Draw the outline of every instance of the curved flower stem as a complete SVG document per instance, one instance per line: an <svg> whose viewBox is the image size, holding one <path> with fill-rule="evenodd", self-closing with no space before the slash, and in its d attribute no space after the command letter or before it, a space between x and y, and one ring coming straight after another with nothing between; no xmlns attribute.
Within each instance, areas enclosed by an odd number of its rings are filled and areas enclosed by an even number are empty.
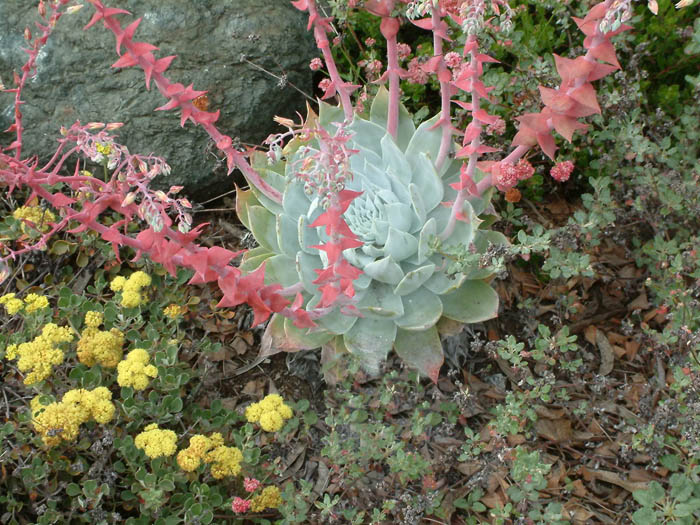
<svg viewBox="0 0 700 525"><path fill-rule="evenodd" d="M441 103L441 111L439 123L441 121L442 133L440 148L435 162L436 170L439 172L447 157L451 148L451 140L453 133L451 122L451 103L450 98L452 89L450 81L439 78L440 83ZM435 5L432 10L433 38L434 56L443 56L443 39L435 29L442 23L441 16L442 15L440 5ZM440 71L445 69L444 58L441 58L438 70L438 77L447 72Z"/></svg>

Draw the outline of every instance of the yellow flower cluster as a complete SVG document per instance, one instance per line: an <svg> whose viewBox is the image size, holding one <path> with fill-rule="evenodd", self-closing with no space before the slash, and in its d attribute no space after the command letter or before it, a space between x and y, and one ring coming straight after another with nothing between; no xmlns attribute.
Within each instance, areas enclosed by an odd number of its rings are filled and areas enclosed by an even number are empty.
<svg viewBox="0 0 700 525"><path fill-rule="evenodd" d="M128 308L139 306L145 299L141 289L150 285L152 281L149 275L142 271L136 271L128 279L122 276L115 277L110 284L111 290L116 292L120 291L122 294L121 305Z"/></svg>
<svg viewBox="0 0 700 525"><path fill-rule="evenodd" d="M35 397L30 404L33 419L32 423L36 431L41 435L42 439L47 446L54 446L63 441L73 441L78 435L80 425L92 420L100 424L105 424L113 419L115 411L115 407L111 400L113 394L105 387L98 387L91 391L83 389L76 389L66 392L60 402L54 402L44 406L40 401L40 396Z"/></svg>
<svg viewBox="0 0 700 525"><path fill-rule="evenodd" d="M157 424L150 424L144 428L142 432L136 436L134 441L137 448L142 449L149 458L155 458L163 456L172 456L176 451L176 445L177 437L174 431L159 429Z"/></svg>
<svg viewBox="0 0 700 525"><path fill-rule="evenodd" d="M9 293L0 297L0 302L4 307L8 315L14 315L20 311L24 306L23 300L16 298L16 294L12 293Z"/></svg>
<svg viewBox="0 0 700 525"><path fill-rule="evenodd" d="M281 496L279 488L274 486L269 486L264 488L261 493L252 498L250 508L251 512L260 512L269 508L277 508L281 503Z"/></svg>
<svg viewBox="0 0 700 525"><path fill-rule="evenodd" d="M291 408L283 402L282 397L276 394L270 394L262 400L247 407L245 412L245 416L250 423L259 423L263 430L269 432L275 432L281 429L284 424L284 421L292 417L293 413Z"/></svg>
<svg viewBox="0 0 700 525"><path fill-rule="evenodd" d="M48 307L49 305L47 297L35 293L31 293L26 296L24 300L25 304L25 311L28 313L32 313L38 310Z"/></svg>
<svg viewBox="0 0 700 525"><path fill-rule="evenodd" d="M20 371L29 373L24 380L24 385L30 385L43 380L51 375L53 366L61 364L64 358L64 352L57 346L61 343L73 341L73 335L68 327L59 327L53 323L49 323L44 326L40 335L30 342L8 345L6 353L7 359L18 359L17 365Z"/></svg>
<svg viewBox="0 0 700 525"><path fill-rule="evenodd" d="M49 229L49 223L54 222L56 217L51 211L43 209L38 206L23 206L13 211L13 217L18 220L22 220L21 229L23 233L28 234L33 231L40 231L45 234ZM33 226L27 223L33 223Z"/></svg>
<svg viewBox="0 0 700 525"><path fill-rule="evenodd" d="M27 313L31 313L49 306L47 297L33 293L28 294L24 300L24 301L16 297L15 293L10 293L0 297L0 304L4 306L6 311L10 315L14 315L23 309Z"/></svg>
<svg viewBox="0 0 700 525"><path fill-rule="evenodd" d="M171 319L175 319L182 316L186 312L186 308L184 306L180 306L176 304L171 304L165 308L163 312L165 316Z"/></svg>
<svg viewBox="0 0 700 525"><path fill-rule="evenodd" d="M211 473L214 478L219 479L229 476L235 476L240 472L241 468L240 464L243 458L241 451L237 448L224 446L224 441L221 433L214 433L209 437L198 434L191 437L189 447L180 451L177 457L178 464L185 472L191 472L197 469L203 462L211 465Z"/></svg>
<svg viewBox="0 0 700 525"><path fill-rule="evenodd" d="M114 327L109 331L102 331L98 328L103 322L103 314L96 311L91 311L86 313L85 318L85 328L77 345L77 353L79 361L86 366L92 366L99 364L104 367L115 368L123 357L124 334Z"/></svg>
<svg viewBox="0 0 700 525"><path fill-rule="evenodd" d="M157 377L158 372L157 368L153 365L148 364L150 357L146 350L137 348L128 353L126 359L118 363L117 368L118 375L117 380L118 384L123 387L131 387L137 390L144 390L148 385L151 378Z"/></svg>

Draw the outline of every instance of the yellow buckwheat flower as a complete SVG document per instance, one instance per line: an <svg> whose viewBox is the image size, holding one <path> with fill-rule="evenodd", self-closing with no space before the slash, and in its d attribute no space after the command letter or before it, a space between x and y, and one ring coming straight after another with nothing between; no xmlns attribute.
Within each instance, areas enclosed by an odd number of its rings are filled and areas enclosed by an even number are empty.
<svg viewBox="0 0 700 525"><path fill-rule="evenodd" d="M134 442L136 447L143 450L149 458L155 458L163 456L172 456L177 449L176 445L177 437L174 431L159 429L157 424L150 424L144 428L142 432L135 437Z"/></svg>
<svg viewBox="0 0 700 525"><path fill-rule="evenodd" d="M32 313L38 310L48 307L49 305L47 297L33 293L29 293L25 298L24 301L26 305L24 310L28 313Z"/></svg>
<svg viewBox="0 0 700 525"><path fill-rule="evenodd" d="M214 478L219 479L228 476L234 476L240 473L241 468L240 464L243 458L242 452L236 447L225 447L223 436L219 433L214 433L209 437L197 434L191 437L189 447L178 452L177 461L181 469L187 472L191 472L197 469L203 462L211 465L211 473Z"/></svg>
<svg viewBox="0 0 700 525"><path fill-rule="evenodd" d="M99 364L104 367L112 368L116 367L122 358L123 354L124 336L122 332L113 327L110 331L101 331L98 327L103 321L103 314L95 311L86 312L85 321L86 327L81 334L77 347L77 353L79 361L87 366L92 366Z"/></svg>
<svg viewBox="0 0 700 525"><path fill-rule="evenodd" d="M269 432L274 432L280 430L284 424L284 421L291 418L293 414L292 409L284 403L282 397L276 394L270 394L258 403L254 403L247 407L245 414L246 419L252 423L259 423L263 430Z"/></svg>
<svg viewBox="0 0 700 525"><path fill-rule="evenodd" d="M84 321L86 326L92 328L98 328L104 321L104 316L101 312L95 311L90 311L86 313Z"/></svg>
<svg viewBox="0 0 700 525"><path fill-rule="evenodd" d="M281 496L279 488L272 486L268 486L263 489L263 491L252 499L250 509L253 512L259 512L269 508L277 508L281 503Z"/></svg>
<svg viewBox="0 0 700 525"><path fill-rule="evenodd" d="M242 452L236 447L219 446L206 454L205 461L211 464L211 473L214 478L221 479L227 476L234 476L240 473L241 469L240 464L243 458Z"/></svg>
<svg viewBox="0 0 700 525"><path fill-rule="evenodd" d="M151 378L157 377L158 371L155 366L149 364L150 356L146 350L137 348L128 353L126 359L120 362L117 366L118 375L117 380L118 384L123 387L128 386L132 387L136 390L144 390L148 385Z"/></svg>
<svg viewBox="0 0 700 525"><path fill-rule="evenodd" d="M171 304L165 308L163 312L165 316L171 319L175 319L182 316L185 313L186 309L185 307L174 304Z"/></svg>
<svg viewBox="0 0 700 525"><path fill-rule="evenodd" d="M23 206L13 211L13 217L18 220L22 221L21 228L23 233L28 234L32 232L40 231L43 233L47 232L50 228L48 223L54 222L56 218L54 214L49 210L45 210L38 206Z"/></svg>
<svg viewBox="0 0 700 525"><path fill-rule="evenodd" d="M149 286L152 281L151 277L143 271L134 272L128 279L121 276L116 277L110 284L110 288L114 291L120 291L122 294L121 305L128 308L139 306L144 300L144 296L142 292L142 288Z"/></svg>
<svg viewBox="0 0 700 525"><path fill-rule="evenodd" d="M106 387L99 387L91 391L83 389L76 389L66 392L60 402L55 402L44 405L40 401L39 396L35 397L30 404L33 419L32 423L36 431L41 435L42 439L47 446L54 446L63 441L71 441L77 438L80 425L92 420L103 425L112 420L115 413L115 407L111 401L111 393Z"/></svg>
<svg viewBox="0 0 700 525"><path fill-rule="evenodd" d="M17 368L23 372L29 372L24 380L24 385L30 385L43 380L50 376L54 366L61 364L64 358L64 352L57 346L61 343L73 341L73 335L68 327L59 327L53 323L48 323L43 328L41 334L31 341L15 345L9 345L6 354L7 359L17 359Z"/></svg>
<svg viewBox="0 0 700 525"><path fill-rule="evenodd" d="M3 305L8 315L14 315L20 311L24 307L24 303L20 299L16 298L16 294L12 293L9 293L0 297L0 304Z"/></svg>

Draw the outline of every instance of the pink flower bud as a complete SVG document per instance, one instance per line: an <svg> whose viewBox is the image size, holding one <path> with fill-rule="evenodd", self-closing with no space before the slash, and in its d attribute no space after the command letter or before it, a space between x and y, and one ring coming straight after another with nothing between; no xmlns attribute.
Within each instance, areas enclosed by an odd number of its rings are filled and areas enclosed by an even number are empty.
<svg viewBox="0 0 700 525"><path fill-rule="evenodd" d="M234 513L243 513L247 512L251 504L250 500L244 500L239 497L234 497L232 504L232 509Z"/></svg>
<svg viewBox="0 0 700 525"><path fill-rule="evenodd" d="M568 180L574 168L573 162L569 161L565 161L556 164L550 171L551 176L558 182L564 182Z"/></svg>
<svg viewBox="0 0 700 525"><path fill-rule="evenodd" d="M258 489L261 485L260 481L254 478L250 478L246 477L245 479L244 477L244 488L247 492L251 493Z"/></svg>
<svg viewBox="0 0 700 525"><path fill-rule="evenodd" d="M323 61L319 58L317 57L312 59L309 65L310 69L314 71L320 70L323 66Z"/></svg>

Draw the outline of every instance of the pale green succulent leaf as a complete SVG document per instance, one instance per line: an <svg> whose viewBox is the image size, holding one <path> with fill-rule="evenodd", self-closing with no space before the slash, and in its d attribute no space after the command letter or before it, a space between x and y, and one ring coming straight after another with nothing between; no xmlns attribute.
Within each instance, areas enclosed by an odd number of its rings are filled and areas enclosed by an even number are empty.
<svg viewBox="0 0 700 525"><path fill-rule="evenodd" d="M416 184L411 183L409 186L409 190L412 207L417 219L417 223L413 224L411 230L414 231L420 228L425 224L427 217L427 209L419 188Z"/></svg>
<svg viewBox="0 0 700 525"><path fill-rule="evenodd" d="M465 323L473 323L480 322L497 317L499 300L497 293L489 284L482 280L470 280L463 283L461 287L454 292L441 296L444 308L443 313L448 318Z"/></svg>
<svg viewBox="0 0 700 525"><path fill-rule="evenodd" d="M463 284L466 278L463 274L458 274L449 276L442 272L434 273L425 283L424 287L436 294L441 296L455 291ZM433 262L440 264L437 260Z"/></svg>
<svg viewBox="0 0 700 525"><path fill-rule="evenodd" d="M421 155L427 155L430 161L435 162L438 154L442 137L442 131L440 127L429 129L437 122L440 117L439 113L420 125L413 135L408 146L405 151L406 156L413 165L413 159L417 158ZM419 175L414 167L414 179Z"/></svg>
<svg viewBox="0 0 700 525"><path fill-rule="evenodd" d="M397 138L396 142L402 151L406 149L415 132L415 127L412 117L403 104L399 104ZM372 103L370 110L370 120L386 129L387 128L388 118L389 92L384 86L380 86L379 90Z"/></svg>
<svg viewBox="0 0 700 525"><path fill-rule="evenodd" d="M412 180L412 169L405 156L388 133L383 137L381 142L382 158L384 165L384 169L391 169L394 176L406 187Z"/></svg>
<svg viewBox="0 0 700 525"><path fill-rule="evenodd" d="M311 282L315 280L319 277L314 270L323 268L320 258L317 256L311 255L302 251L297 254L296 263L296 268L299 279L308 293L313 294L317 293L317 286Z"/></svg>
<svg viewBox="0 0 700 525"><path fill-rule="evenodd" d="M260 265L267 259L275 255L264 247L258 246L246 252L243 256L239 269L245 273L249 273L259 268Z"/></svg>
<svg viewBox="0 0 700 525"><path fill-rule="evenodd" d="M318 121L321 126L332 132L335 130L335 123L340 123L344 121L344 112L341 106L335 106L319 100L319 110Z"/></svg>
<svg viewBox="0 0 700 525"><path fill-rule="evenodd" d="M442 315L443 309L442 303L439 297L422 286L416 291L402 297L404 312L403 316L394 320L397 326L405 330L416 331L425 330L435 325Z"/></svg>
<svg viewBox="0 0 700 525"><path fill-rule="evenodd" d="M388 224L398 230L405 232L410 231L415 215L409 205L400 202L383 205L388 220Z"/></svg>
<svg viewBox="0 0 700 525"><path fill-rule="evenodd" d="M384 128L366 120L356 117L353 121L346 129L354 133L352 137L351 141L355 147L373 152L381 159L381 140L386 133Z"/></svg>
<svg viewBox="0 0 700 525"><path fill-rule="evenodd" d="M407 258L416 253L418 246L418 240L412 235L399 230L390 226L384 249L385 253L389 255L394 261L399 262Z"/></svg>
<svg viewBox="0 0 700 525"><path fill-rule="evenodd" d="M286 184L286 178L273 170L267 169L259 169L258 172L262 180L278 191L282 194ZM274 214L281 213L283 209L280 203L277 202L264 195L256 186L249 181L251 190L255 195L256 197L265 208Z"/></svg>
<svg viewBox="0 0 700 525"><path fill-rule="evenodd" d="M320 328L334 334L344 334L354 325L358 318L357 316L350 315L346 315L341 312L339 307L335 307L332 311L315 321L318 324ZM309 310L315 307L321 299L321 295L318 295L309 300L307 307Z"/></svg>
<svg viewBox="0 0 700 525"><path fill-rule="evenodd" d="M332 339L336 335L320 331L307 333L308 329L300 329L294 326L291 320L278 314L273 314L262 337L261 341L259 357L267 357L283 351L288 352L294 352L302 350L309 350L317 348L321 346Z"/></svg>
<svg viewBox="0 0 700 525"><path fill-rule="evenodd" d="M365 318L359 318L353 326L343 337L343 341L349 352L358 357L364 369L371 375L378 375L381 364L385 360L395 341L397 328L393 321Z"/></svg>
<svg viewBox="0 0 700 525"><path fill-rule="evenodd" d="M404 276L401 266L395 262L391 256L388 256L368 264L363 268L364 272L375 280L384 283L395 285L399 283Z"/></svg>
<svg viewBox="0 0 700 525"><path fill-rule="evenodd" d="M393 293L393 287L374 280L366 290L359 290L356 295L358 301L356 306L365 317L373 319L397 319L404 315L404 308L402 298Z"/></svg>
<svg viewBox="0 0 700 525"><path fill-rule="evenodd" d="M319 250L316 248L311 247L320 245L320 241L317 229L308 227L307 217L301 216L298 219L297 235L298 234L297 239L302 251L308 254L318 256Z"/></svg>
<svg viewBox="0 0 700 525"><path fill-rule="evenodd" d="M404 330L399 328L396 335L396 339L394 343L394 348L398 355L410 366L416 369L422 374L430 378L433 382L437 383L440 369L444 361L444 356L441 341L436 327L434 326L420 332Z"/></svg>
<svg viewBox="0 0 700 525"><path fill-rule="evenodd" d="M260 202L252 191L239 188L237 188L236 195L236 213L239 219L246 228L246 229L250 230L250 224L248 210L250 206L256 205L261 206Z"/></svg>
<svg viewBox="0 0 700 525"><path fill-rule="evenodd" d="M417 250L417 259L413 262L416 264L422 264L427 260L431 253L431 250L429 244L432 238L436 236L437 232L436 226L436 222L434 218L430 218L425 223L419 234L419 242Z"/></svg>
<svg viewBox="0 0 700 525"><path fill-rule="evenodd" d="M276 229L278 245L280 246L281 252L290 257L295 258L297 252L301 249L298 237L298 226L296 222L287 215L281 214L276 217Z"/></svg>
<svg viewBox="0 0 700 525"><path fill-rule="evenodd" d="M296 269L295 259L285 255L275 255L265 260L265 283L269 285L278 283L284 287L291 286L299 282L299 275Z"/></svg>
<svg viewBox="0 0 700 525"><path fill-rule="evenodd" d="M427 279L431 277L435 270L435 265L431 263L420 267L414 270L407 272L403 279L399 283L394 290L394 293L401 296L409 294L415 291L427 281Z"/></svg>
<svg viewBox="0 0 700 525"><path fill-rule="evenodd" d="M432 162L425 153L421 153L414 158L413 163L414 175L413 182L417 186L426 208L426 210L431 210L440 204L443 199L444 193L444 188L443 183L436 171Z"/></svg>
<svg viewBox="0 0 700 525"><path fill-rule="evenodd" d="M287 185L283 194L283 205L284 213L292 219L296 221L299 216L306 216L310 205L310 199L304 192L304 186L302 182L297 180L292 180Z"/></svg>
<svg viewBox="0 0 700 525"><path fill-rule="evenodd" d="M275 253L279 253L280 249L277 240L275 216L263 206L248 206L248 212L250 224L250 230L260 245Z"/></svg>

